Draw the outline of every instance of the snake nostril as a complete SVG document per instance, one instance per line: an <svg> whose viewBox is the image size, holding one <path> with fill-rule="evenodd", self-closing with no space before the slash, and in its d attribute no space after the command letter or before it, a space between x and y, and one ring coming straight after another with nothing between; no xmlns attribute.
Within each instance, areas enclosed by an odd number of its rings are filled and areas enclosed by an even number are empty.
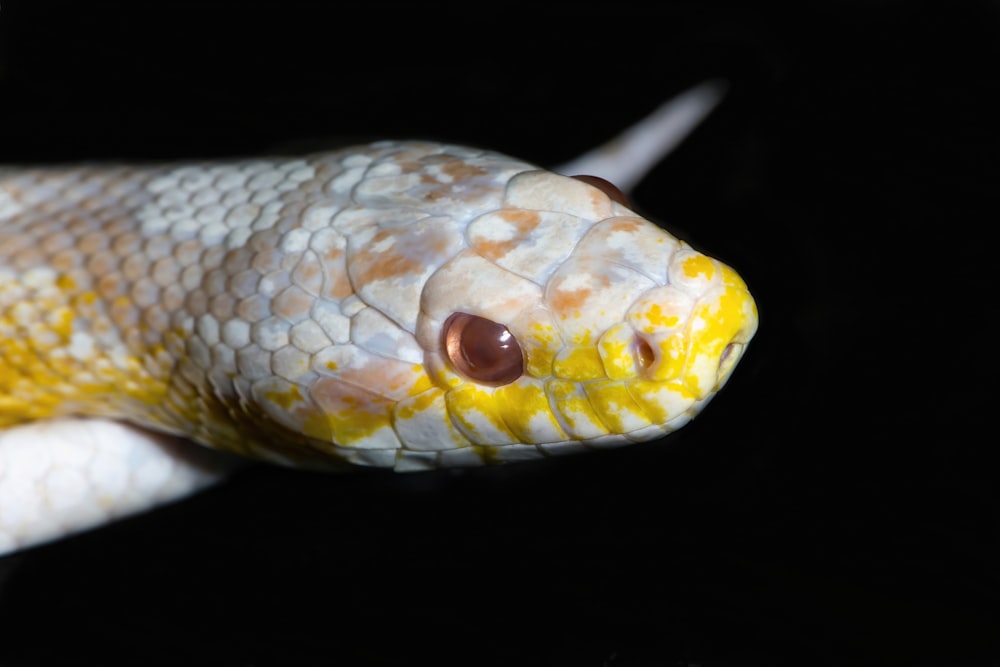
<svg viewBox="0 0 1000 667"><path fill-rule="evenodd" d="M724 364L728 358L733 352L735 344L730 342L724 349L720 357L720 366Z"/></svg>
<svg viewBox="0 0 1000 667"><path fill-rule="evenodd" d="M720 383L726 379L740 357L744 346L742 343L734 342L729 342L720 355L717 376L717 381Z"/></svg>
<svg viewBox="0 0 1000 667"><path fill-rule="evenodd" d="M648 341L641 337L637 337L635 350L637 362L641 370L645 371L652 367L656 360L655 351Z"/></svg>

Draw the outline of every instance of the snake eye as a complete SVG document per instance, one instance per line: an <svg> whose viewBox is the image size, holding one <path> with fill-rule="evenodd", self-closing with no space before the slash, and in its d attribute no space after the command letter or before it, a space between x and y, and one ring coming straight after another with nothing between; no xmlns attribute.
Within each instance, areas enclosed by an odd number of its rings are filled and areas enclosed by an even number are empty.
<svg viewBox="0 0 1000 667"><path fill-rule="evenodd" d="M574 175L572 178L585 182L599 189L611 199L626 207L630 206L627 198L619 188L609 181L600 177L589 175Z"/></svg>
<svg viewBox="0 0 1000 667"><path fill-rule="evenodd" d="M465 313L458 312L452 314L445 322L443 328L443 344L450 362L460 373L477 382L493 386L499 386L511 383L522 375L524 366L523 352L517 341L505 326L484 318Z"/></svg>

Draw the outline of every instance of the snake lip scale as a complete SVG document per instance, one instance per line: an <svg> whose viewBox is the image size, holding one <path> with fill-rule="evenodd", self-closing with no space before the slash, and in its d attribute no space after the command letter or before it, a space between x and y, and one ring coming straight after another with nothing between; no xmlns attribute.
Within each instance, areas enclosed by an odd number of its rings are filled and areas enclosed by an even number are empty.
<svg viewBox="0 0 1000 667"><path fill-rule="evenodd" d="M735 270L691 247L635 213L602 179L577 179L486 149L424 141L383 141L331 152L240 160L148 165L85 165L0 170L0 553L39 543L188 494L219 477L229 464L209 449L291 466L338 469L361 465L412 471L519 461L658 438L688 423L725 383L757 328L756 304ZM188 455L180 438L206 446Z"/></svg>

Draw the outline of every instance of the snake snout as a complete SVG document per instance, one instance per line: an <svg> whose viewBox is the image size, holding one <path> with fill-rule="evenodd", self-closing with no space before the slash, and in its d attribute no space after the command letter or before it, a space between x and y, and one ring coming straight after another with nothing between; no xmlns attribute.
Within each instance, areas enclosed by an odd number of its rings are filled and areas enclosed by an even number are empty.
<svg viewBox="0 0 1000 667"><path fill-rule="evenodd" d="M756 305L746 288L737 290L738 297L737 301L739 305L736 331L728 337L728 341L722 348L718 355L717 368L715 375L715 391L720 390L730 376L745 352L748 344L755 334L758 324Z"/></svg>
<svg viewBox="0 0 1000 667"><path fill-rule="evenodd" d="M718 366L716 384L716 390L722 387L732 372L743 353L746 344L734 340L727 344L720 355Z"/></svg>

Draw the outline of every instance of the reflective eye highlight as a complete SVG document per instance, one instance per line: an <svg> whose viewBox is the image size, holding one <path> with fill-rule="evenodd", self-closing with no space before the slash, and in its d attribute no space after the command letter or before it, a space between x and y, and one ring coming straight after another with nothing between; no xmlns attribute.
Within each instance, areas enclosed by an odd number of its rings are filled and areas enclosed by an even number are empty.
<svg viewBox="0 0 1000 667"><path fill-rule="evenodd" d="M505 326L481 317L465 313L458 312L452 314L444 323L442 334L443 344L447 356L453 367L461 374L479 383L494 386L499 386L511 383L523 375L524 359L520 345Z"/></svg>
<svg viewBox="0 0 1000 667"><path fill-rule="evenodd" d="M572 178L585 182L599 189L611 199L628 208L630 205L626 196L619 188L609 181L600 177L591 175L574 175Z"/></svg>

